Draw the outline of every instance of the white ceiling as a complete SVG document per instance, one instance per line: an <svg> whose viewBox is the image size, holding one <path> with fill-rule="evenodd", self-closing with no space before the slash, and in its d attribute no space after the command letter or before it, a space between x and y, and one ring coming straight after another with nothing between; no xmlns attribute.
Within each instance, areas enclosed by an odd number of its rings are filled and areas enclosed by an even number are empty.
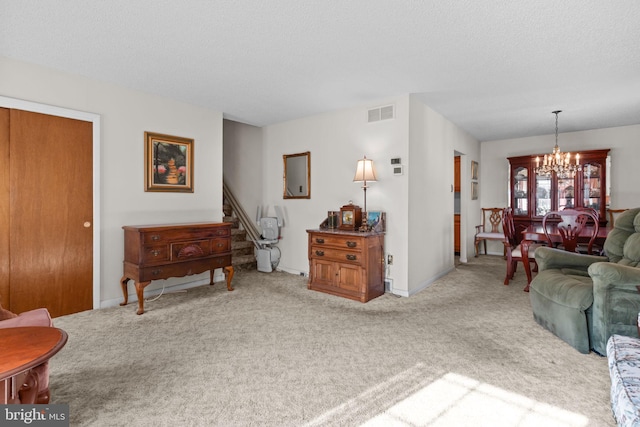
<svg viewBox="0 0 640 427"><path fill-rule="evenodd" d="M46 0L0 0L0 55L74 73L222 111L227 119L262 126L328 111L360 105L374 106L381 99L415 92L429 106L482 141L554 133L555 120L550 111L561 109L560 132L636 124L640 123L640 2L636 0L400 0Z"/></svg>

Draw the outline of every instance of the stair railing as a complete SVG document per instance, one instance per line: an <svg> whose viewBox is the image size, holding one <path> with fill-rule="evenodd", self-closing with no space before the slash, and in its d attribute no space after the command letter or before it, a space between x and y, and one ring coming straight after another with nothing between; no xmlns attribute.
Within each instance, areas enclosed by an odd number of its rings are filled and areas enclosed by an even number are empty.
<svg viewBox="0 0 640 427"><path fill-rule="evenodd" d="M257 242L260 238L260 234L255 224L248 215L231 191L223 179L223 194L225 198L231 206L235 214L243 228L256 248L260 248Z"/></svg>

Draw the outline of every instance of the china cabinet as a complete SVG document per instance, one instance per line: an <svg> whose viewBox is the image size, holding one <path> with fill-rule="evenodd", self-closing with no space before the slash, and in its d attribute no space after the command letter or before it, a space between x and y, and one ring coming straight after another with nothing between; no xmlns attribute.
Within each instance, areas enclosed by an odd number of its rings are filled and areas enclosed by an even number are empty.
<svg viewBox="0 0 640 427"><path fill-rule="evenodd" d="M576 172L571 176L558 176L554 173L548 176L535 174L536 162L536 156L541 159L544 155L531 155L508 158L510 166L510 178L509 193L510 205L513 210L516 229L521 231L531 223L540 222L547 212L572 208L589 207L595 209L599 214L601 225L606 224L607 189L606 176L608 149L584 151L579 153L581 170Z"/></svg>

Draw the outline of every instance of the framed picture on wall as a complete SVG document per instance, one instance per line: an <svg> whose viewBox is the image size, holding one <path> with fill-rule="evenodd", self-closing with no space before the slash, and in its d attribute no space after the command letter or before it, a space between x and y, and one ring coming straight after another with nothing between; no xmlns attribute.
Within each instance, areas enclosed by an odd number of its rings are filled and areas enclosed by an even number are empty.
<svg viewBox="0 0 640 427"><path fill-rule="evenodd" d="M478 182L471 182L471 199L473 200L477 200L478 198Z"/></svg>
<svg viewBox="0 0 640 427"><path fill-rule="evenodd" d="M145 132L145 192L194 192L193 178L194 174L194 139L185 138L149 132Z"/></svg>
<svg viewBox="0 0 640 427"><path fill-rule="evenodd" d="M474 161L471 161L471 179L474 180L478 180L478 162Z"/></svg>

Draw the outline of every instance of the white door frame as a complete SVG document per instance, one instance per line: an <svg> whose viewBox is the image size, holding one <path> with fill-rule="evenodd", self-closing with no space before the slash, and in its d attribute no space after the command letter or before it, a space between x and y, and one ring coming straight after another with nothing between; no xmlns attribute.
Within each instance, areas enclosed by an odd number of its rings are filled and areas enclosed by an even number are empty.
<svg viewBox="0 0 640 427"><path fill-rule="evenodd" d="M90 122L92 123L93 133L93 218L92 222L93 226L93 309L100 309L100 299L101 295L100 282L101 273L100 264L100 148L100 129L101 119L99 114L92 113L75 110L8 97L0 96L0 107L15 109Z"/></svg>

